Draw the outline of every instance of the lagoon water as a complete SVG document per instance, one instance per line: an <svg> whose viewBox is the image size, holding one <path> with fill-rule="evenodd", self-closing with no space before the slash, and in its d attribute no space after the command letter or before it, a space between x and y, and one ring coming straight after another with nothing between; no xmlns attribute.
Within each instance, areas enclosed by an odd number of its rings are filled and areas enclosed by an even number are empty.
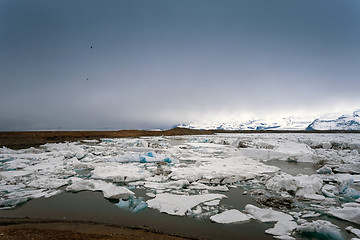
<svg viewBox="0 0 360 240"><path fill-rule="evenodd" d="M0 179L2 186L0 193L1 200L32 199L21 204L14 203L11 209L0 209L0 217L31 218L101 222L132 227L144 226L163 232L200 238L221 239L275 239L264 231L273 227L275 223L263 223L254 219L242 223L224 224L214 223L200 214L215 214L226 210L237 209L246 213L245 206L249 204L264 208L257 203L256 198L261 196L270 197L290 196L288 192L280 188L275 190L265 185L276 176L282 177L291 185L295 179L300 181L312 179L317 181L309 182L311 187L330 185L335 189L341 189L342 183L351 178L356 181L349 187L359 192L359 174L317 174L317 170L324 164L333 169L344 166L345 171L360 162L360 155L356 147L360 145L359 135L273 134L221 134L212 136L148 137L132 139L106 139L102 141L53 144L44 145L38 149L28 149L16 151L4 148L0 150ZM221 199L220 204L211 209L202 206L201 213L184 216L174 216L163 213L157 209L147 208L137 214L115 206L118 200L109 200L103 197L110 185L115 192L124 186L132 190L136 198L143 197L146 202L152 196L164 193L172 194L199 195L211 193L225 194L227 198ZM323 196L321 190L306 189L302 182L296 182L297 192L305 190L319 199L308 199L302 195L292 195L295 205L290 209L280 209L285 213L295 212L302 216L315 213L320 216L296 219L307 222L324 219L339 227L343 239L354 237L344 230L348 225L360 229L358 224L334 218L326 212L334 207L338 208L347 202L356 204L356 195L344 200L344 196L339 192L332 198ZM294 232L290 234L297 239L312 239L316 235L300 236L298 232ZM321 198L326 199L323 210L312 205L323 206ZM337 147L332 149L324 148L330 142ZM306 178L295 178L300 173Z"/></svg>

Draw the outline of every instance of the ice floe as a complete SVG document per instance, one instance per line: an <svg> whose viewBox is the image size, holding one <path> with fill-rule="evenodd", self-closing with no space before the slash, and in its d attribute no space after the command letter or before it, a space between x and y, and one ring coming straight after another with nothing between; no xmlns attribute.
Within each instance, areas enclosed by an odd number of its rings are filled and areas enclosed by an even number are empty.
<svg viewBox="0 0 360 240"><path fill-rule="evenodd" d="M338 240L342 240L343 238L340 231L340 228L337 226L328 221L322 220L315 220L317 221L307 222L298 226L296 230L305 237L309 237L311 239L321 239Z"/></svg>
<svg viewBox="0 0 360 240"><path fill-rule="evenodd" d="M276 211L270 208L264 209L260 208L250 204L249 204L245 206L245 211L256 219L262 222L269 222L288 221L292 221L293 219L294 218L290 215L282 212Z"/></svg>
<svg viewBox="0 0 360 240"><path fill-rule="evenodd" d="M242 222L250 220L252 218L250 215L246 214L243 213L238 210L234 209L230 209L232 210L228 210L210 217L210 220L217 223L230 224L228 223Z"/></svg>
<svg viewBox="0 0 360 240"><path fill-rule="evenodd" d="M126 200L120 199L119 198L119 202L114 206L118 206L117 207L129 210L132 212L137 213L147 208L148 205L147 204L142 197L137 198L133 196Z"/></svg>
<svg viewBox="0 0 360 240"><path fill-rule="evenodd" d="M333 216L341 219L360 224L360 206L347 206L345 205L344 207L340 207L333 209L331 209L328 213Z"/></svg>
<svg viewBox="0 0 360 240"><path fill-rule="evenodd" d="M67 186L65 190L70 191L77 192L86 190L91 191L102 191L105 198L114 199L127 199L134 195L134 193L125 187L119 186L99 180L85 180L77 178L72 178L71 181L71 185Z"/></svg>
<svg viewBox="0 0 360 240"><path fill-rule="evenodd" d="M346 229L349 233L350 232L358 237L360 237L360 229L357 229L351 226L347 226L349 227L346 227Z"/></svg>
<svg viewBox="0 0 360 240"><path fill-rule="evenodd" d="M316 193L319 193L323 185L323 180L316 175L300 175L294 176L287 174L283 173L270 178L266 183L266 187L274 191L285 191L292 192L299 196L309 199L318 200L323 200L325 197Z"/></svg>
<svg viewBox="0 0 360 240"><path fill-rule="evenodd" d="M179 195L167 193L157 194L155 198L147 201L148 207L151 208L157 209L161 212L164 212L171 215L177 215L182 216L184 215L193 208L202 203L213 200L218 199L226 198L226 196L222 194L213 194L193 195L189 196L183 195Z"/></svg>

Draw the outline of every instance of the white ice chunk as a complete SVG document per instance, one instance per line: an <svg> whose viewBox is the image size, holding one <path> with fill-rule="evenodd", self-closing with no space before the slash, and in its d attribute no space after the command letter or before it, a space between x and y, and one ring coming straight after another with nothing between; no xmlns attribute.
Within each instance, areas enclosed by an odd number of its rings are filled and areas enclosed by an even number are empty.
<svg viewBox="0 0 360 240"><path fill-rule="evenodd" d="M303 225L298 226L296 230L301 233L310 234L316 234L317 238L320 239L326 239L341 240L343 239L341 235L339 227L335 225L328 221L320 220L315 220L317 221L308 222L301 224Z"/></svg>
<svg viewBox="0 0 360 240"><path fill-rule="evenodd" d="M7 178L11 179L12 178L24 176L29 175L33 172L31 171L26 171L19 170L15 171L4 171L0 172L0 178Z"/></svg>
<svg viewBox="0 0 360 240"><path fill-rule="evenodd" d="M284 153L293 155L310 154L312 153L311 148L307 145L303 143L301 143L290 141L286 141L281 143L280 143L276 149L276 151Z"/></svg>
<svg viewBox="0 0 360 240"><path fill-rule="evenodd" d="M220 200L211 200L213 201L204 202L204 205L209 206L217 206L220 202Z"/></svg>
<svg viewBox="0 0 360 240"><path fill-rule="evenodd" d="M317 197L319 196L314 196L312 195L318 193L321 189L323 185L323 181L318 175L314 174L315 175L299 175L295 177L296 181L300 182L299 183L299 189L296 193L296 195L301 196L308 197L312 199L311 197L319 198Z"/></svg>
<svg viewBox="0 0 360 240"><path fill-rule="evenodd" d="M306 194L302 195L304 198L314 200L323 200L326 198L322 195L316 194ZM299 193L298 195L300 195Z"/></svg>
<svg viewBox="0 0 360 240"><path fill-rule="evenodd" d="M269 166L255 160L240 156L241 157L232 157L220 160L216 159L202 164L201 166L197 167L194 165L190 167L178 168L173 168L170 177L174 179L186 179L190 181L196 181L201 179L202 182L207 183L221 184L236 182L242 180L251 179L261 174L273 172L277 172L279 169L273 166Z"/></svg>
<svg viewBox="0 0 360 240"><path fill-rule="evenodd" d="M326 184L322 187L321 191L326 197L335 198L333 197L337 197L335 196L339 194L338 188L332 185Z"/></svg>
<svg viewBox="0 0 360 240"><path fill-rule="evenodd" d="M176 164L174 163L179 163L178 159L173 158L166 155L152 152L146 152L148 153L140 154L134 154L128 153L120 155L119 154L117 157L107 158L104 159L108 162L120 162L124 163L135 162L145 163L158 162L164 162L171 163Z"/></svg>
<svg viewBox="0 0 360 240"><path fill-rule="evenodd" d="M102 191L105 198L114 199L126 199L134 195L134 193L125 187L119 186L99 180L85 180L77 178L72 178L72 184L67 187L65 191L73 191L75 192L87 190L92 191Z"/></svg>
<svg viewBox="0 0 360 240"><path fill-rule="evenodd" d="M158 189L181 189L190 184L187 180L179 180L177 181L170 181L165 183L151 182L145 182L144 186L147 188Z"/></svg>
<svg viewBox="0 0 360 240"><path fill-rule="evenodd" d="M351 226L348 226L346 229L345 227L346 231L350 232L358 237L360 237L360 230Z"/></svg>
<svg viewBox="0 0 360 240"><path fill-rule="evenodd" d="M327 166L324 166L320 168L316 171L318 174L332 174L332 170L331 168Z"/></svg>
<svg viewBox="0 0 360 240"><path fill-rule="evenodd" d="M293 176L285 173L281 173L269 179L266 183L266 187L270 189L275 191L279 191L283 190L296 192L296 196L302 196L306 198L318 200L323 200L324 196L316 194L321 189L323 184L323 180L318 176L316 174L312 175L301 175Z"/></svg>
<svg viewBox="0 0 360 240"><path fill-rule="evenodd" d="M288 235L283 235L281 236L272 236L276 239L285 240L295 240L297 239Z"/></svg>
<svg viewBox="0 0 360 240"><path fill-rule="evenodd" d="M275 191L279 191L283 190L296 192L299 186L299 184L294 177L289 174L283 173L281 173L271 178L266 182L266 186L267 188Z"/></svg>
<svg viewBox="0 0 360 240"><path fill-rule="evenodd" d="M360 203L352 202L348 202L350 203L346 203L342 204L342 207L349 207L360 208Z"/></svg>
<svg viewBox="0 0 360 240"><path fill-rule="evenodd" d="M352 233L358 237L360 237L360 230L355 228L351 226L347 226L349 227L346 227L346 230Z"/></svg>
<svg viewBox="0 0 360 240"><path fill-rule="evenodd" d="M331 215L341 219L360 224L360 207L345 207L341 208L337 208L329 211L328 213Z"/></svg>
<svg viewBox="0 0 360 240"><path fill-rule="evenodd" d="M147 201L148 207L151 208L157 209L161 212L167 213L171 215L176 215L183 216L186 212L191 210L194 207L201 203L217 199L226 198L226 196L222 194L211 194L195 195L189 196L181 195L177 195L166 193L157 194L155 198Z"/></svg>
<svg viewBox="0 0 360 240"><path fill-rule="evenodd" d="M253 216L256 219L262 222L269 222L288 221L292 221L293 219L293 217L291 215L283 213L283 212L276 211L269 208L270 209L265 209L259 208L253 205L249 204L248 203L245 207L246 212L247 212Z"/></svg>
<svg viewBox="0 0 360 240"><path fill-rule="evenodd" d="M275 224L274 228L271 228L264 231L267 233L273 235L281 236L286 235L291 235L292 231L298 227L297 223L293 221L281 220Z"/></svg>
<svg viewBox="0 0 360 240"><path fill-rule="evenodd" d="M187 187L190 189L206 190L221 191L229 191L228 187L224 185L212 186L207 185L202 183L197 182L193 182Z"/></svg>
<svg viewBox="0 0 360 240"><path fill-rule="evenodd" d="M320 213L310 212L305 214L304 214L300 217L305 218L307 218L318 217L322 215Z"/></svg>
<svg viewBox="0 0 360 240"><path fill-rule="evenodd" d="M151 176L150 172L141 168L135 163L109 163L105 164L98 164L92 172L92 178L99 179L114 180L112 181L119 182L127 182L134 181L143 180L146 178Z"/></svg>
<svg viewBox="0 0 360 240"><path fill-rule="evenodd" d="M146 195L151 198L157 197L156 196L156 194L151 192L147 192Z"/></svg>
<svg viewBox="0 0 360 240"><path fill-rule="evenodd" d="M60 179L48 176L37 176L36 179L32 180L29 180L29 183L26 185L29 187L37 188L50 189L55 189L68 184L68 180L66 179Z"/></svg>
<svg viewBox="0 0 360 240"><path fill-rule="evenodd" d="M237 222L242 222L250 220L253 217L250 215L245 214L238 210L234 209L231 210L228 210L216 215L210 217L210 220L217 223L221 223L225 224Z"/></svg>
<svg viewBox="0 0 360 240"><path fill-rule="evenodd" d="M134 195L134 193L128 189L124 187L114 185L110 183L109 184L105 184L101 186L98 186L102 191L105 198L114 199L126 199L133 195Z"/></svg>
<svg viewBox="0 0 360 240"><path fill-rule="evenodd" d="M332 145L330 142L323 142L322 144L322 148L327 149L331 149Z"/></svg>

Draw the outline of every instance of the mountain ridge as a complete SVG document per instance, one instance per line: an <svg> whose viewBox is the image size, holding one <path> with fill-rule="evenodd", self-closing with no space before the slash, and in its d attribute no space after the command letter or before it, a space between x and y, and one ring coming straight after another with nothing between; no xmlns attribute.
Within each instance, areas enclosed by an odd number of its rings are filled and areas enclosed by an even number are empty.
<svg viewBox="0 0 360 240"><path fill-rule="evenodd" d="M360 131L360 108L351 114L338 114L338 117L329 117L330 113L314 119L297 117L293 116L280 118L281 119L252 119L245 121L239 121L235 120L220 122L222 121L218 121L210 122L212 121L202 122L186 123L175 125L174 127L202 130L272 130L286 130L291 131L304 130L308 131L319 130L323 130ZM333 116L337 114L331 114Z"/></svg>

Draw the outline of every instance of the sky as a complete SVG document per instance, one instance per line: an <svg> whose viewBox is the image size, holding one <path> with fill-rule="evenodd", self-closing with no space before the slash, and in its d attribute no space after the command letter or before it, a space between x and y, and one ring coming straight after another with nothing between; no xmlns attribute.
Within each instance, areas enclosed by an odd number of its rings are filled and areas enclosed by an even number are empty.
<svg viewBox="0 0 360 240"><path fill-rule="evenodd" d="M176 124L195 121L239 119L267 117L306 116L329 112L350 111L360 108L360 0L144 0L0 0L0 131L33 130L96 130L168 128Z"/></svg>

